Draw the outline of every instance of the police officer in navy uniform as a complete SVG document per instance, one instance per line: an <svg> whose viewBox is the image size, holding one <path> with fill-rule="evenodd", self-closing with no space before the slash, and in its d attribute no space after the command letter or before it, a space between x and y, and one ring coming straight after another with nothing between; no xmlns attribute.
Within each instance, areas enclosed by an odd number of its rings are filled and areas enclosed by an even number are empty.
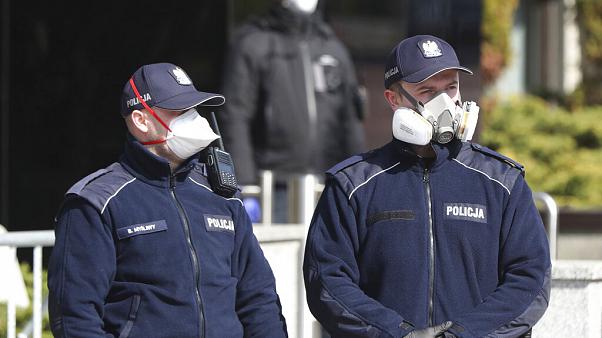
<svg viewBox="0 0 602 338"><path fill-rule="evenodd" d="M197 91L189 77L180 67L165 62L141 66L124 86L120 110L129 131L123 156L115 163L88 176L74 185L67 193L56 222L56 242L49 263L49 308L52 333L58 337L286 337L287 333L272 272L252 231L252 226L240 199L223 197L213 192L206 176L206 165L199 161L199 152L218 137L196 109L223 105L224 96Z"/></svg>
<svg viewBox="0 0 602 338"><path fill-rule="evenodd" d="M402 40L390 53L385 70L385 98L393 111L393 140L384 146L341 162L327 172L327 183L314 215L308 235L303 269L309 307L316 318L333 337L516 337L527 334L544 313L549 301L551 267L547 237L520 164L494 151L470 142L478 116L478 106L473 102L461 102L459 72L472 74L470 70L460 65L454 50L447 42L434 36L420 35Z"/></svg>

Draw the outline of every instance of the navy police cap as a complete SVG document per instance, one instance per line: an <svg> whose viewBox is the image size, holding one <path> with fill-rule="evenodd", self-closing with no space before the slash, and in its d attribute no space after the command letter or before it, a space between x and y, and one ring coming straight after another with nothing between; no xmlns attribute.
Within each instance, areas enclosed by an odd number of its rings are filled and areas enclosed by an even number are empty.
<svg viewBox="0 0 602 338"><path fill-rule="evenodd" d="M453 47L445 41L437 37L429 35L417 35L402 40L389 54L385 68L384 81L385 88L389 88L394 83L400 81L412 83L419 83L445 70L452 69L456 69L472 75L473 74L471 70L460 65Z"/></svg>
<svg viewBox="0 0 602 338"><path fill-rule="evenodd" d="M220 106L226 101L222 95L197 91L188 75L178 66L168 63L157 63L141 66L126 83L123 89L121 101L121 115L128 116L132 111L144 109L144 105L140 102L140 98L150 107L159 107L167 110L182 111L189 109L198 105L209 106Z"/></svg>

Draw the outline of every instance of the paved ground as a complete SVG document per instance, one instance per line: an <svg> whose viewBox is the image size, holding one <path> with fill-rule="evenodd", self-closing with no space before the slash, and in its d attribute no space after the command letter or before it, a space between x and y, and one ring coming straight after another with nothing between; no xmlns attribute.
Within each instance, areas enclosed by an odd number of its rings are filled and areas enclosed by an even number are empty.
<svg viewBox="0 0 602 338"><path fill-rule="evenodd" d="M560 233L558 236L558 259L563 259L580 260L584 259L591 260L602 260L602 233L591 233L587 234L579 233Z"/></svg>

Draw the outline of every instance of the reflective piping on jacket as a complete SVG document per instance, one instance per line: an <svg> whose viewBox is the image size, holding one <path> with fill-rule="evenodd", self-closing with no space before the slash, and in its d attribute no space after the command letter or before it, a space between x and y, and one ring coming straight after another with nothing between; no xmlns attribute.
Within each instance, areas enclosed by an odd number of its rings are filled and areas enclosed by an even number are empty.
<svg viewBox="0 0 602 338"><path fill-rule="evenodd" d="M212 192L213 192L213 190L205 185L194 180L193 178L189 177L190 180L194 183ZM223 197L224 199L229 200L235 200L239 202L244 206L244 203L238 198L227 198Z"/></svg>
<svg viewBox="0 0 602 338"><path fill-rule="evenodd" d="M402 162L397 162L397 163L391 166L390 167L380 171L371 176L364 182L359 185L353 189L349 195L348 200L351 200L351 198L355 191L359 188L367 183L373 178L378 175L391 169L400 164Z"/></svg>
<svg viewBox="0 0 602 338"><path fill-rule="evenodd" d="M453 160L465 167L469 169L477 172L487 177L488 179L493 181L499 184L507 191L509 195L511 194L509 189L501 182L491 177L487 174L482 171L479 170L471 167L461 162L455 158Z"/></svg>
<svg viewBox="0 0 602 338"><path fill-rule="evenodd" d="M109 197L103 206L100 213L103 214L104 211L111 199L117 195L125 186L132 182L136 180L136 178L133 178L125 183L120 187L117 190L114 194Z"/></svg>
<svg viewBox="0 0 602 338"><path fill-rule="evenodd" d="M538 293L538 294L524 312L508 323L498 328L494 331L488 334L486 337L517 337L526 332L538 322L538 321L543 315L548 307L551 284L551 268L548 268L545 275L542 288Z"/></svg>

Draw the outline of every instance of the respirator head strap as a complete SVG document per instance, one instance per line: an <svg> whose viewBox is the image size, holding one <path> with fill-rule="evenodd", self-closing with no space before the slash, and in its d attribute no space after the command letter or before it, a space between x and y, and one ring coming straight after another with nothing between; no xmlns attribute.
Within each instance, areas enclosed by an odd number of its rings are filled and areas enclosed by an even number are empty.
<svg viewBox="0 0 602 338"><path fill-rule="evenodd" d="M408 99L412 105L416 108L416 110L421 114L424 109L424 104L420 101L416 100L408 91L403 88L402 84L398 82L397 82L393 85L395 86L399 89L399 93Z"/></svg>
<svg viewBox="0 0 602 338"><path fill-rule="evenodd" d="M130 78L129 82L136 96L139 101L147 111L151 113L154 118L164 127L169 131L172 131L169 127L155 112L146 102L142 97L139 92L134 82L133 78L134 77Z"/></svg>

